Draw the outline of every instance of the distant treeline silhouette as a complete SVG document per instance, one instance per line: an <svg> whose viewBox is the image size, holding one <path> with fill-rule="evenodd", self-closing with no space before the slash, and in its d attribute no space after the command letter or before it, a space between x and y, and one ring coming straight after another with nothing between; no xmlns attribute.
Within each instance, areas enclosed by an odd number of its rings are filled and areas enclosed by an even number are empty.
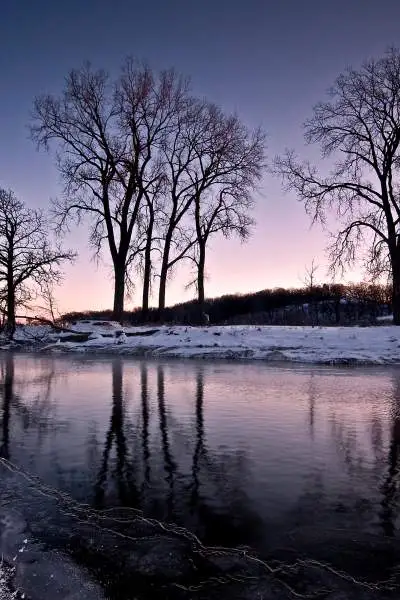
<svg viewBox="0 0 400 600"><path fill-rule="evenodd" d="M391 286L361 283L359 284L326 284L305 288L284 288L266 289L255 293L226 295L206 300L201 308L196 300L180 303L160 311L152 307L146 315L140 308L124 312L124 322L132 324L159 323L167 323L193 325L204 323L203 307L211 324L229 324L326 325L363 323L368 324L373 323L377 316L388 314L391 310ZM112 310L95 311L89 310L82 312L71 312L63 315L62 320L70 322L78 320L92 319L111 320L113 315Z"/></svg>

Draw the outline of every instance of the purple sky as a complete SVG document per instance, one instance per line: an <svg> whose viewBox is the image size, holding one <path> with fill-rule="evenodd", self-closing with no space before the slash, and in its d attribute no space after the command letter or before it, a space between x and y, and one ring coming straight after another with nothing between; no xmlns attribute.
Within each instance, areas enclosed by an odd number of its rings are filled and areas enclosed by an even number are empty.
<svg viewBox="0 0 400 600"><path fill-rule="evenodd" d="M1 7L0 28L0 186L13 189L19 197L32 206L44 206L60 191L58 175L50 156L37 152L28 137L29 114L34 96L46 92L59 92L69 69L80 66L86 60L115 73L126 55L148 60L155 69L172 66L192 79L195 92L219 104L228 111L235 110L249 126L263 125L268 134L268 156L272 157L287 147L310 153L302 143L302 122L310 115L313 105L324 97L326 90L346 66L359 66L364 59L381 55L389 45L400 46L400 3L396 0L339 0L328 2L313 0L248 0L244 2L228 0L155 0L148 2L129 0L71 0L64 2L45 0L4 0ZM284 285L300 286L305 268L314 257L321 266L317 274L321 280L326 278L325 235L320 229L312 229L302 207L291 194L283 194L278 181L266 177L255 214L257 225L252 240L245 245L216 238L210 245L207 269L206 295L211 296ZM67 269L66 281L58 293L61 310L110 307L112 296L111 272L107 264L97 266L91 261L85 226L80 226L65 242L79 251L80 257L75 265ZM185 292L184 286L190 275L180 267L167 292L167 303L173 303L192 296L194 291ZM127 306L137 305L135 298Z"/></svg>

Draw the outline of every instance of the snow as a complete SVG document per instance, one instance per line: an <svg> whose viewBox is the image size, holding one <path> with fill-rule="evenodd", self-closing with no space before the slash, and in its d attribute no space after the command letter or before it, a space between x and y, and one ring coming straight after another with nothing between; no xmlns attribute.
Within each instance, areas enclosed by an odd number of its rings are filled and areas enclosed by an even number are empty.
<svg viewBox="0 0 400 600"><path fill-rule="evenodd" d="M322 364L400 364L400 328L393 326L363 327L317 327L295 326L222 326L190 327L180 326L124 327L117 323L87 321L71 325L71 329L80 333L80 339L70 339L74 335L68 332L57 333L47 326L26 326L18 328L13 343L0 345L3 349L20 347L40 351L56 353L76 352L89 354L101 353L143 356L190 358L237 359L275 361L287 361Z"/></svg>

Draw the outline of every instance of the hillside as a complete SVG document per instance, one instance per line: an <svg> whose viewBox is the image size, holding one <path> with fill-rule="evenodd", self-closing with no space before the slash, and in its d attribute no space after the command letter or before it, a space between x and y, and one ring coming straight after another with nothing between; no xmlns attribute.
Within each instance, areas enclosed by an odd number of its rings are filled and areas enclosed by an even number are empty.
<svg viewBox="0 0 400 600"><path fill-rule="evenodd" d="M369 324L374 323L377 317L388 314L391 310L390 303L391 289L387 286L360 283L348 285L338 284L325 284L308 288L279 288L262 290L254 293L226 295L220 297L207 299L204 304L204 311L209 317L210 323L221 325L226 324L293 325L332 325ZM140 308L125 312L124 321L133 324L153 323L198 324L202 322L201 311L197 302L193 301L179 303L165 309L162 314L155 308L150 309L145 317ZM62 320L73 321L83 319L99 319L108 320L112 318L112 310L96 311L87 310L83 312L71 312L63 315Z"/></svg>

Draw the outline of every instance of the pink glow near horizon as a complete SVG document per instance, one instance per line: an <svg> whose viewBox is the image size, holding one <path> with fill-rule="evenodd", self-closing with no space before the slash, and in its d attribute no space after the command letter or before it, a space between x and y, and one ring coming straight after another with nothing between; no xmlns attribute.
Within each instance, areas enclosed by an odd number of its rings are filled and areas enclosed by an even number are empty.
<svg viewBox="0 0 400 600"><path fill-rule="evenodd" d="M302 206L292 197L283 195L282 200L285 209L280 212L275 209L268 217L269 204L262 206L259 202L256 213L258 224L251 239L244 245L234 239L215 238L210 244L207 261L206 297L213 297L233 293L246 293L274 287L302 287L306 268L314 258L319 267L317 271L317 281L322 282L330 281L327 271L327 261L324 251L327 241L326 234L318 227L310 228L310 222ZM85 246L80 252L77 262L66 269L64 282L56 291L59 310L63 312L90 309L104 309L112 307L113 287L111 269L103 264L98 266L90 258L90 251ZM192 299L195 295L195 289L186 290L185 285L192 277L187 265L183 263L168 284L167 291L167 306ZM141 283L139 277L134 297L125 303L128 310L141 305ZM362 280L361 269L352 269L343 280ZM157 279L153 289L152 305L157 306Z"/></svg>
<svg viewBox="0 0 400 600"><path fill-rule="evenodd" d="M372 5L361 12L355 3L338 0L334 3L308 2L269 3L261 0L252 3L231 3L228 11L222 2L185 3L184 9L168 2L142 3L117 7L103 0L71 1L67 4L57 3L9 3L0 20L0 29L4 61L0 102L1 141L0 146L0 187L13 189L18 197L30 206L46 208L49 199L61 195L60 179L52 157L37 151L26 133L33 99L43 93L59 94L63 88L65 75L73 68L79 68L85 60L116 74L127 55L147 60L156 71L174 66L178 72L192 77L194 94L211 100L228 112L235 112L251 128L261 124L267 131L267 156L269 160L287 148L295 148L301 157L320 165L320 152L304 145L302 124L310 115L315 104L326 99L326 91L349 64L357 68L368 57L382 55L388 46L398 44L398 22L400 3L391 2L390 9L377 11ZM280 286L301 287L306 269L314 258L319 266L317 281L329 281L324 250L328 240L325 232L317 227L310 230L310 220L293 194L283 195L279 181L266 177L255 214L257 226L250 241L245 246L234 240L213 239L207 257L206 297L230 293L242 293ZM112 308L113 284L110 269L104 265L97 267L90 259L87 224L83 224L66 239L66 244L80 253L75 265L66 267L64 283L56 290L59 311ZM184 290L189 278L187 269L179 266L167 289L167 305L195 297L195 290ZM141 304L140 280L133 300L126 303L128 309ZM344 276L344 280L362 280L362 271L355 269ZM132 37L132 23L139 20L141 25ZM152 302L157 301L157 279Z"/></svg>

